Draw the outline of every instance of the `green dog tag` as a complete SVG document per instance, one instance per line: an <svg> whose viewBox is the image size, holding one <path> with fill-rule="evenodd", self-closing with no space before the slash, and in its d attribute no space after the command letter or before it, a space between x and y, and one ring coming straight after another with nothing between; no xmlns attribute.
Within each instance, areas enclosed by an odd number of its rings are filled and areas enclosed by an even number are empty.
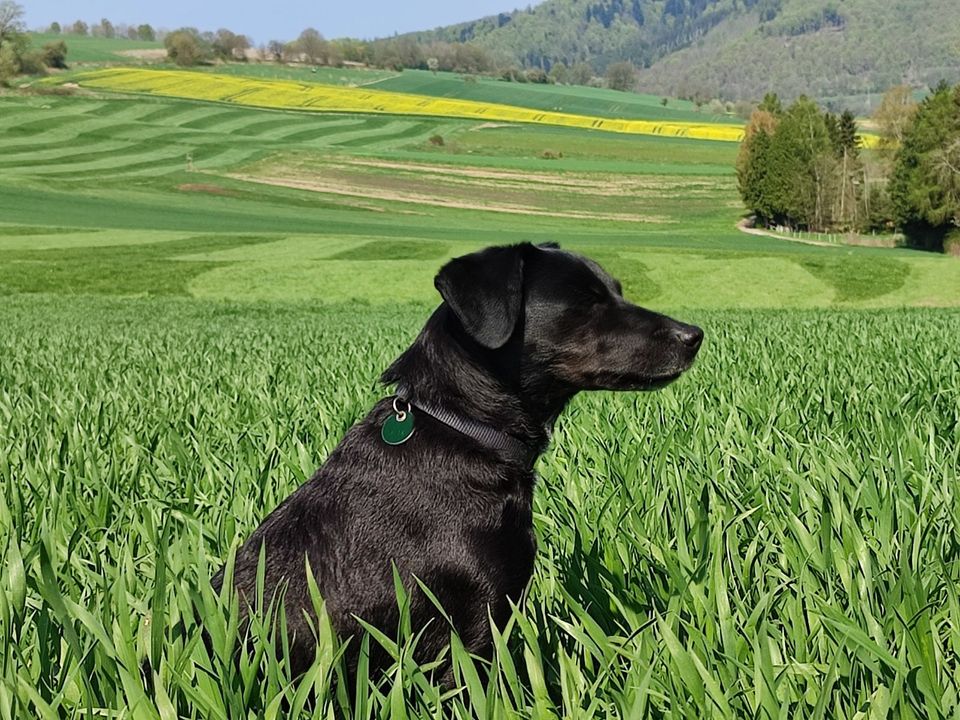
<svg viewBox="0 0 960 720"><path fill-rule="evenodd" d="M396 446L405 443L412 435L414 431L414 419L412 410L407 410L390 417L385 421L382 427L381 434L383 440L387 445Z"/></svg>

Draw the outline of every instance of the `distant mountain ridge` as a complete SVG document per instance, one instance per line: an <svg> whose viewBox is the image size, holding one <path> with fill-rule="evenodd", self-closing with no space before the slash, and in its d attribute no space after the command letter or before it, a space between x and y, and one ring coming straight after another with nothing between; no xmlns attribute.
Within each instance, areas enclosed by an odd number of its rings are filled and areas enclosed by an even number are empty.
<svg viewBox="0 0 960 720"><path fill-rule="evenodd" d="M638 86L641 90L672 95L754 100L770 89L789 98L804 93L823 99L874 95L901 81L920 87L960 81L960 9L956 0L547 0L537 6L409 35L421 43L436 40L460 42L473 41L507 62L548 69L557 62L570 66L585 61L601 74L610 63L627 59L642 69Z"/></svg>

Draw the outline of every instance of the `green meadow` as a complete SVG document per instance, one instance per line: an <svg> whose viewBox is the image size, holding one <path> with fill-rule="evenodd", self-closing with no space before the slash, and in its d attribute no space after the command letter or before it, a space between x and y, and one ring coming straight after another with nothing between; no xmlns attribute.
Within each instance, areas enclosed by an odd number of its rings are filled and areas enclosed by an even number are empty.
<svg viewBox="0 0 960 720"><path fill-rule="evenodd" d="M298 717L659 718L939 718L960 714L960 358L960 261L906 250L811 245L741 233L732 144L428 118L313 115L80 92L72 96L0 94L0 548L0 718L255 718ZM376 378L415 335L438 300L432 278L444 260L489 244L549 241L593 257L622 279L627 298L705 327L707 338L696 366L681 380L657 394L585 394L571 403L540 463L534 518L541 551L527 599L498 635L492 666L468 656L454 638L449 653L459 685L444 690L408 658L416 639L402 626L393 637L334 639L322 627L316 664L304 678L287 676L281 643L267 625L253 629L259 653L236 663L235 598L214 595L207 580L271 509L308 477L384 389ZM576 111L694 114L679 103L614 95L404 72L375 87ZM337 659L339 642L386 644L397 663L384 677L364 674L348 688ZM197 618L203 618L214 642L203 644ZM153 691L140 675L148 659Z"/></svg>
<svg viewBox="0 0 960 720"><path fill-rule="evenodd" d="M125 38L108 38L67 34L37 33L30 33L29 36L32 46L40 48L46 43L64 41L68 47L68 64L81 63L85 64L98 63L125 63L135 62L137 58L136 53L140 51L151 51L163 50L163 44L159 42L132 40Z"/></svg>
<svg viewBox="0 0 960 720"><path fill-rule="evenodd" d="M509 82L492 78L464 76L453 73L434 73L422 70L405 70L370 85L376 89L521 106L553 111L604 117L695 122L742 122L736 119L697 110L693 102L669 98L664 106L662 97L652 95L581 86Z"/></svg>
<svg viewBox="0 0 960 720"><path fill-rule="evenodd" d="M306 82L341 85L362 86L370 85L392 77L398 73L393 71L370 68L332 67L280 64L269 62L261 63L250 62L225 64L193 68L199 71L221 74L241 75L246 77L285 80L295 80Z"/></svg>
<svg viewBox="0 0 960 720"><path fill-rule="evenodd" d="M602 258L637 298L667 308L952 306L960 303L960 266L948 258L909 252L846 247L824 248L744 235L734 227L742 213L731 168L737 148L725 143L617 135L568 129L478 124L450 119L297 114L179 101L81 96L0 97L0 184L5 200L0 223L0 292L105 292L111 294L168 294L235 299L394 301L397 297L381 278L385 267L403 268L402 299L433 302L432 274L444 259L493 242L554 241ZM363 260L341 257L343 249L367 245Z"/></svg>

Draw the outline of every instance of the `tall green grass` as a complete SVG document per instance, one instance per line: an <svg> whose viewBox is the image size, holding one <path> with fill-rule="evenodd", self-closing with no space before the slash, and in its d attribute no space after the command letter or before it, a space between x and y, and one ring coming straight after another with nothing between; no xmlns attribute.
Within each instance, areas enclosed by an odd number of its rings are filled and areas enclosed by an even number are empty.
<svg viewBox="0 0 960 720"><path fill-rule="evenodd" d="M488 672L452 641L456 688L440 689L408 657L416 636L354 638L351 642L388 644L398 662L384 678L360 671L357 686L348 686L338 670L337 642L322 625L315 668L298 681L284 673L282 638L267 624L252 627L257 653L233 665L238 623L230 598L216 598L207 580L267 512L314 471L349 426L385 391L374 384L379 371L412 339L430 309L426 306L393 307L211 304L188 300L62 299L18 296L0 306L0 548L0 717L255 718L289 717L758 717L762 718L949 717L960 713L960 501L960 358L947 351L960 333L960 313L953 311L824 312L806 311L693 313L708 335L700 360L688 375L661 393L581 395L562 418L540 469L534 517L541 550L527 599L496 639L497 651ZM153 693L139 677L145 658L152 669ZM210 648L200 641L198 614L210 630Z"/></svg>

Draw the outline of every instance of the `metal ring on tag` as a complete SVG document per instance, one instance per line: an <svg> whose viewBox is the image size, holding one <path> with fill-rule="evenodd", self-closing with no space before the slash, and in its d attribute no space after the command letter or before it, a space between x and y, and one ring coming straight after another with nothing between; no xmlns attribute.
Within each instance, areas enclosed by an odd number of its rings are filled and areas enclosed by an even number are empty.
<svg viewBox="0 0 960 720"><path fill-rule="evenodd" d="M397 407L397 403L400 399L399 397L395 397L393 401L393 409L396 414L397 421L402 422L406 419L407 413L410 411L411 407L410 403L406 401L402 401L407 405L407 409L402 411Z"/></svg>

